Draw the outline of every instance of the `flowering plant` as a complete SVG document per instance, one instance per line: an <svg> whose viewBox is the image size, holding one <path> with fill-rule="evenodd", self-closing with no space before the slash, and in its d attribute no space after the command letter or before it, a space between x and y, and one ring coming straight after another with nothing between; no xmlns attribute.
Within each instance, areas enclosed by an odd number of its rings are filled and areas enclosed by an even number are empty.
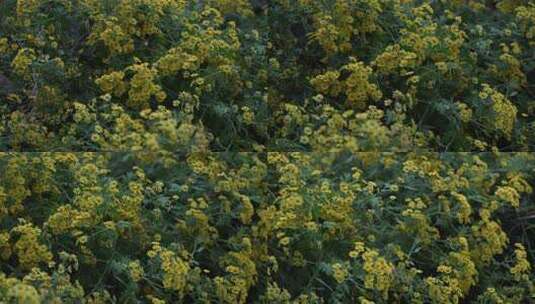
<svg viewBox="0 0 535 304"><path fill-rule="evenodd" d="M532 226L529 222L535 172L535 157L528 153L497 154L349 152L277 153L220 153L206 152L170 153L155 159L142 152L1 154L0 169L5 173L0 180L0 256L1 260L0 299L27 303L70 302L106 303L139 301L152 303L199 302L243 303L373 302L442 303L504 301L523 303L531 301L534 290Z"/></svg>
<svg viewBox="0 0 535 304"><path fill-rule="evenodd" d="M194 0L4 0L0 2L0 274L0 303L416 303L532 303L535 299L534 251L535 120L535 6L531 0Z"/></svg>

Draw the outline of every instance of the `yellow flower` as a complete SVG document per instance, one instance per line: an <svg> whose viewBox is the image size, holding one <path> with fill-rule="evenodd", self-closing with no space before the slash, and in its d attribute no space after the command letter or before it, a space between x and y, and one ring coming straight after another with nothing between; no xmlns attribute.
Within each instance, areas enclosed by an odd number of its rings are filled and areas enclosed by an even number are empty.
<svg viewBox="0 0 535 304"><path fill-rule="evenodd" d="M457 214L458 219L460 223L465 224L470 222L470 216L472 212L472 210L470 204L465 196L459 193L453 192L452 195L456 200L459 204L459 210Z"/></svg>
<svg viewBox="0 0 535 304"><path fill-rule="evenodd" d="M36 289L32 286L22 283L18 283L7 290L6 296L7 300L11 303L30 304L37 304L42 303L42 299Z"/></svg>
<svg viewBox="0 0 535 304"><path fill-rule="evenodd" d="M519 281L523 279L528 277L531 269L530 263L527 259L527 254L523 245L519 243L515 243L515 256L516 264L510 269L510 273L514 276L515 280Z"/></svg>
<svg viewBox="0 0 535 304"><path fill-rule="evenodd" d="M0 54L7 53L9 49L9 45L8 40L7 38L0 38Z"/></svg>
<svg viewBox="0 0 535 304"><path fill-rule="evenodd" d="M245 106L243 108L242 106L243 115L243 119L246 125L252 125L254 122L255 115L254 114L249 107Z"/></svg>
<svg viewBox="0 0 535 304"><path fill-rule="evenodd" d="M332 265L333 276L338 283L341 283L345 281L349 274L347 267L339 263L336 263Z"/></svg>
<svg viewBox="0 0 535 304"><path fill-rule="evenodd" d="M266 292L264 296L264 300L268 303L290 303L291 296L289 292L285 289L278 286L277 283L268 282L268 286L266 290Z"/></svg>
<svg viewBox="0 0 535 304"><path fill-rule="evenodd" d="M494 221L488 221L476 226L472 225L472 234L478 241L471 251L472 259L480 263L488 263L494 256L503 252L504 248L509 241L507 236L498 223Z"/></svg>
<svg viewBox="0 0 535 304"><path fill-rule="evenodd" d="M394 266L384 258L379 256L379 253L375 250L368 249L362 254L362 258L364 262L363 268L366 273L364 281L364 284L367 289L374 289L382 293L384 298L386 299L388 292L393 281L393 275Z"/></svg>
<svg viewBox="0 0 535 304"><path fill-rule="evenodd" d="M21 16L33 13L39 6L41 1L39 0L17 0L17 6L16 10L18 15Z"/></svg>
<svg viewBox="0 0 535 304"><path fill-rule="evenodd" d="M472 111L465 103L461 102L456 102L456 105L459 112L459 116L461 121L465 123L471 122L470 121L472 117Z"/></svg>
<svg viewBox="0 0 535 304"><path fill-rule="evenodd" d="M443 265L441 265L437 267L437 272L442 273L448 274L452 272L452 268L449 266Z"/></svg>
<svg viewBox="0 0 535 304"><path fill-rule="evenodd" d="M354 248L350 253L351 256L355 258L356 257L358 257L361 253L365 251L365 246L363 242L355 242L354 247Z"/></svg>
<svg viewBox="0 0 535 304"><path fill-rule="evenodd" d="M140 281L143 277L144 276L144 272L143 268L140 263L139 260L134 260L136 261L131 261L128 265L129 270L132 280L136 282Z"/></svg>
<svg viewBox="0 0 535 304"><path fill-rule="evenodd" d="M154 80L157 74L156 70L148 67L150 66L146 63L141 64L136 64L130 67L129 69L136 73L130 81L129 97L128 104L134 108L143 109L148 107L148 102L151 97L157 94L161 94L161 86L154 84ZM161 99L164 95L159 95Z"/></svg>
<svg viewBox="0 0 535 304"><path fill-rule="evenodd" d="M446 63L444 62L439 62L435 63L435 65L440 72L444 74L446 74L448 71L448 67Z"/></svg>
<svg viewBox="0 0 535 304"><path fill-rule="evenodd" d="M254 214L254 207L251 202L248 196L241 196L242 210L241 208L240 217L241 221L245 224L251 223L251 219Z"/></svg>
<svg viewBox="0 0 535 304"><path fill-rule="evenodd" d="M130 53L134 51L134 42L132 38L125 32L121 26L117 24L118 22L117 18L113 17L104 22L101 26L100 32L95 32L90 36L89 41L90 43L94 43L94 41L98 40L102 41L112 54Z"/></svg>
<svg viewBox="0 0 535 304"><path fill-rule="evenodd" d="M519 203L520 196L516 190L517 189L507 186L501 186L496 190L495 194L498 198L510 204L514 207L517 208L519 207L520 201Z"/></svg>
<svg viewBox="0 0 535 304"><path fill-rule="evenodd" d="M173 252L169 250L161 248L158 244L154 244L152 250L147 254L151 257L159 256L161 263L161 269L163 272L163 288L177 291L181 295L182 295L186 286L187 282L188 275L190 268L189 264ZM135 275L142 275L142 270L137 269L138 273Z"/></svg>
<svg viewBox="0 0 535 304"><path fill-rule="evenodd" d="M487 124L491 126L496 130L501 132L505 137L509 139L511 138L514 125L516 122L517 109L504 95L497 91L493 89L487 84L483 84L483 90L479 93L480 98L485 99L490 96L492 103L491 107L494 113L494 119L488 120Z"/></svg>
<svg viewBox="0 0 535 304"><path fill-rule="evenodd" d="M28 77L28 71L30 66L35 59L36 59L35 52L33 49L25 48L21 48L13 60L11 64L12 67L14 72L22 76Z"/></svg>
<svg viewBox="0 0 535 304"><path fill-rule="evenodd" d="M96 80L95 83L99 86L101 90L105 93L113 94L117 96L121 96L126 90L126 84L123 80L125 74L121 71L115 71L108 74L104 75Z"/></svg>
<svg viewBox="0 0 535 304"><path fill-rule="evenodd" d="M429 297L432 303L458 303L460 298L462 297L462 292L459 286L458 280L447 277L441 278L429 277L425 279Z"/></svg>
<svg viewBox="0 0 535 304"><path fill-rule="evenodd" d="M339 79L341 73L338 71L328 71L313 78L311 81L312 86L320 93L324 94L328 94L335 97L342 93L344 93L346 97L346 101L357 108L361 109L365 107L368 100L372 100L377 101L382 97L382 93L379 89L377 85L370 83L369 79L373 73L373 70L362 62L358 61L354 58L351 58L351 62L341 68L341 70L349 72L349 76L345 79L341 81Z"/></svg>
<svg viewBox="0 0 535 304"><path fill-rule="evenodd" d="M14 251L17 255L19 262L23 268L30 269L37 266L41 263L47 263L51 261L53 256L46 246L40 243L39 239L41 236L41 230L30 223L22 223L11 230L11 232L20 235L14 246Z"/></svg>
<svg viewBox="0 0 535 304"><path fill-rule="evenodd" d="M290 242L290 238L288 237L282 237L284 238L280 239L279 244L283 246L287 246Z"/></svg>
<svg viewBox="0 0 535 304"><path fill-rule="evenodd" d="M9 244L10 237L9 233L5 232L1 233L0 234L0 257L4 260L6 260L11 256L12 252L10 242Z"/></svg>
<svg viewBox="0 0 535 304"><path fill-rule="evenodd" d="M244 16L250 16L253 14L251 6L249 1L245 0L208 0L208 2L216 8L223 14L233 13L237 13Z"/></svg>

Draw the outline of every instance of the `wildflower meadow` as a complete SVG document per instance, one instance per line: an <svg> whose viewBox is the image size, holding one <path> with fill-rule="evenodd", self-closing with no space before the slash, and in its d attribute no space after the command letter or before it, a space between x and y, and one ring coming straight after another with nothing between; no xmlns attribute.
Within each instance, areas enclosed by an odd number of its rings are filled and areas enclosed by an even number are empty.
<svg viewBox="0 0 535 304"><path fill-rule="evenodd" d="M0 0L0 304L210 303L229 304L261 303L300 304L316 303L535 304L535 1L523 0Z"/></svg>

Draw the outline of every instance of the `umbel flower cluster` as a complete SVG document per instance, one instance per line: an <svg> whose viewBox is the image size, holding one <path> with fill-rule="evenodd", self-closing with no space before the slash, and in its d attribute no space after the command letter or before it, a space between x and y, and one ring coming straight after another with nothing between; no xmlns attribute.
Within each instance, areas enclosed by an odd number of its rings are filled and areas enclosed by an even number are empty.
<svg viewBox="0 0 535 304"><path fill-rule="evenodd" d="M0 0L0 303L84 303L219 303L223 304L268 303L292 304L325 303L535 304L535 2L527 0Z"/></svg>

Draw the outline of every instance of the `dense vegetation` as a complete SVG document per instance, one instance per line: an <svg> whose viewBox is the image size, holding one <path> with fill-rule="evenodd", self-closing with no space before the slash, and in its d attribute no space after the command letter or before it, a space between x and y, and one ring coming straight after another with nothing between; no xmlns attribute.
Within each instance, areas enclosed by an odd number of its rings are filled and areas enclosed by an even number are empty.
<svg viewBox="0 0 535 304"><path fill-rule="evenodd" d="M475 1L330 0L326 1L284 0L270 1L174 0L99 1L95 0L4 0L0 4L0 114L2 118L0 148L13 151L110 151L140 149L185 149L193 140L214 151L311 151L341 149L357 151L405 151L418 149L436 151L530 151L534 150L535 83L535 7L530 0Z"/></svg>
<svg viewBox="0 0 535 304"><path fill-rule="evenodd" d="M535 2L527 0L0 0L0 263L0 303L442 303L535 303L535 136Z"/></svg>
<svg viewBox="0 0 535 304"><path fill-rule="evenodd" d="M68 153L4 154L0 159L0 170L4 173L0 182L0 255L1 259L0 298L8 303L79 303L82 297L86 303L258 303L457 303L462 300L483 303L532 303L534 291L532 263L535 246L533 216L533 185L535 181L535 155L528 153L302 153L170 153L163 155L118 152L114 153Z"/></svg>

